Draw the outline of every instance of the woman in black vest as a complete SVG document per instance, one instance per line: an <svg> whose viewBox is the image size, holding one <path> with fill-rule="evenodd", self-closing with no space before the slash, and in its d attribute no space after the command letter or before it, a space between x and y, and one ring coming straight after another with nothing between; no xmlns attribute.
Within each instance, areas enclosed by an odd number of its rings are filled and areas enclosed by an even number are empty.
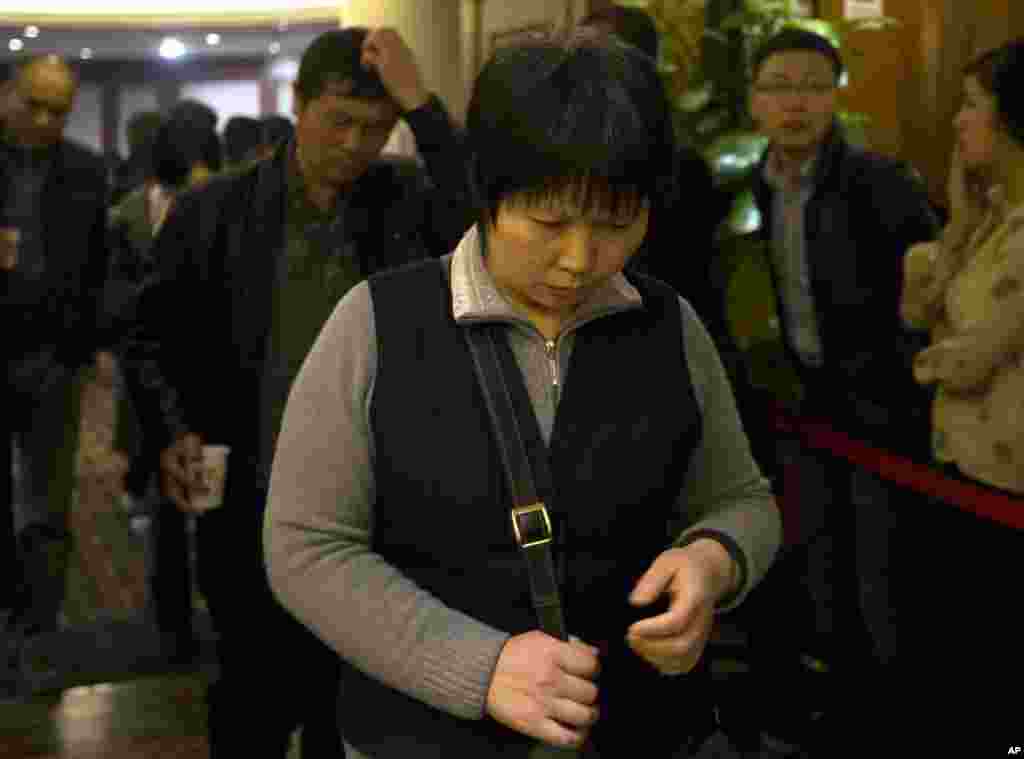
<svg viewBox="0 0 1024 759"><path fill-rule="evenodd" d="M347 663L340 710L350 758L535 757L583 750L586 756L618 757L640 746L645 756L684 756L688 737L700 731L709 705L706 683L694 675L717 610L732 608L765 573L779 544L780 521L769 487L752 458L724 372L707 333L688 304L663 282L622 271L645 238L649 218L672 192L673 143L670 114L652 62L610 39L535 40L496 52L476 82L467 121L479 207L478 223L450 256L372 277L345 296L324 328L293 387L277 448L264 534L270 583L283 604L334 648ZM466 336L481 329L490 334L542 500L549 514L567 641L540 631L528 571L510 519L513 496Z"/></svg>

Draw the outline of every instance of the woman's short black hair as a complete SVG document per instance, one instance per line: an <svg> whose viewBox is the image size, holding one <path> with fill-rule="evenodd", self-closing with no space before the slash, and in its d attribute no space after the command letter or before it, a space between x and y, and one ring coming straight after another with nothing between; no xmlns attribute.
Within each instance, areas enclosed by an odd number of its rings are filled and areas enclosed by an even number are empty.
<svg viewBox="0 0 1024 759"><path fill-rule="evenodd" d="M367 28L357 27L331 30L320 35L311 43L302 56L295 85L296 94L306 103L318 98L330 82L350 80L353 87L350 96L358 98L374 99L389 98L388 93L376 71L363 67L361 63L362 46L368 33Z"/></svg>
<svg viewBox="0 0 1024 759"><path fill-rule="evenodd" d="M975 77L984 89L995 98L1002 125L1016 142L1024 148L1024 99L1020 97L1021 88L1024 83L1024 38L1018 38L980 55L965 68L964 75Z"/></svg>
<svg viewBox="0 0 1024 759"><path fill-rule="evenodd" d="M651 59L616 39L577 33L542 37L499 49L485 64L475 82L467 114L467 137L472 153L471 172L482 230L496 219L501 205L508 201L542 202L571 193L583 211L598 210L614 213L638 213L645 202L655 205L673 191L674 141L671 113L660 77Z"/></svg>
<svg viewBox="0 0 1024 759"><path fill-rule="evenodd" d="M818 53L829 60L833 68L836 84L841 80L844 70L844 66L841 55L832 42L823 36L798 27L786 27L765 41L754 53L751 64L753 79L757 78L763 65L768 58L779 53L801 51Z"/></svg>
<svg viewBox="0 0 1024 759"><path fill-rule="evenodd" d="M206 113L198 110L190 102L183 107L177 107L171 111L158 130L152 146L153 173L156 180L162 185L169 188L180 188L185 185L193 168L198 164L203 164L213 173L222 168L222 148L221 141Z"/></svg>

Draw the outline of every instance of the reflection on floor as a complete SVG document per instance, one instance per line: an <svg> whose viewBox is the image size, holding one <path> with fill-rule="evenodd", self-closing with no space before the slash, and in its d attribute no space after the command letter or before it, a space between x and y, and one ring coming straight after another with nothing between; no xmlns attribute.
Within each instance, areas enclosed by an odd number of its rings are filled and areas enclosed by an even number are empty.
<svg viewBox="0 0 1024 759"><path fill-rule="evenodd" d="M205 712L202 677L193 674L140 680L116 684L99 684L40 694L28 701L3 704L0 709L0 756L12 759L23 757L94 759L200 759L208 756L205 734Z"/></svg>

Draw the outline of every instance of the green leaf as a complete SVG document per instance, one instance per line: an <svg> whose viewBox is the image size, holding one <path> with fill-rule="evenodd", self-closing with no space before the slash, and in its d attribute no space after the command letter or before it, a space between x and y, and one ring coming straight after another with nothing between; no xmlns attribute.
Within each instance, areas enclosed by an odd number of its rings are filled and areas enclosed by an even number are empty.
<svg viewBox="0 0 1024 759"><path fill-rule="evenodd" d="M839 111L837 115L846 137L853 144L862 147L868 147L869 141L868 134L868 130L871 120L869 116L863 113L858 113L846 111Z"/></svg>
<svg viewBox="0 0 1024 759"><path fill-rule="evenodd" d="M722 20L718 27L721 31L728 31L742 29L746 27L750 22L750 17L748 13L742 12L736 12L728 16Z"/></svg>
<svg viewBox="0 0 1024 759"><path fill-rule="evenodd" d="M722 128L728 123L729 115L729 110L723 108L712 111L700 119L695 126L695 130L698 134L706 137L711 135L718 130Z"/></svg>
<svg viewBox="0 0 1024 759"><path fill-rule="evenodd" d="M714 140L705 151L705 157L711 167L714 174L723 182L730 182L741 176L746 176L761 159L768 144L768 138L755 132L741 131L723 135Z"/></svg>
<svg viewBox="0 0 1024 759"><path fill-rule="evenodd" d="M686 112L691 113L695 113L706 107L711 101L714 91L714 86L712 82L708 81L703 84L703 86L687 89L676 101L677 107Z"/></svg>
<svg viewBox="0 0 1024 759"><path fill-rule="evenodd" d="M721 43L726 44L730 41L728 35L717 29L706 27L702 33L702 37L714 40Z"/></svg>
<svg viewBox="0 0 1024 759"><path fill-rule="evenodd" d="M634 8L647 9L650 5L650 0L616 0L615 5L628 8Z"/></svg>
<svg viewBox="0 0 1024 759"><path fill-rule="evenodd" d="M754 198L753 192L749 188L738 194L728 215L725 222L726 229L731 236L740 236L752 234L760 229L762 225L762 219Z"/></svg>
<svg viewBox="0 0 1024 759"><path fill-rule="evenodd" d="M748 12L760 15L783 14L787 13L787 0L747 0L745 5Z"/></svg>

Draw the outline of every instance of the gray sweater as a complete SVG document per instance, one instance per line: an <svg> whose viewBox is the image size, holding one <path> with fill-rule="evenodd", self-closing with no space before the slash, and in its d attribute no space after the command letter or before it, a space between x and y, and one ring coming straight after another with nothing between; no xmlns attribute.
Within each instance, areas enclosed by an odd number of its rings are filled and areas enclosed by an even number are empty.
<svg viewBox="0 0 1024 759"><path fill-rule="evenodd" d="M372 550L374 487L374 443L369 423L378 356L370 289L364 281L341 300L303 365L290 394L275 455L264 527L265 554L271 586L284 606L351 664L412 697L464 719L482 719L491 677L508 634L452 609L418 587ZM691 460L679 501L679 526L672 533L679 542L693 529L712 529L730 536L743 553L747 580L729 605L734 607L767 570L780 544L781 520L768 483L753 460L726 375L711 340L690 306L681 299L686 357L703 419L703 435ZM543 436L548 440L576 329L589 321L643 306L639 292L620 274L584 304L553 346L500 295L483 262L476 231L471 229L450 259L453 313L458 322L490 320L508 324L510 343L526 381ZM455 441L442 441L457 456Z"/></svg>

